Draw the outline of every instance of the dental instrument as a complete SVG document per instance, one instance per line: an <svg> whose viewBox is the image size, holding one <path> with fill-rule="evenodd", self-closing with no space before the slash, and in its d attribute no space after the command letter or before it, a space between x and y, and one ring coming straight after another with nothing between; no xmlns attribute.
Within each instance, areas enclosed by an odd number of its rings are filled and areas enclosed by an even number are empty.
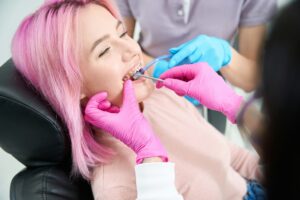
<svg viewBox="0 0 300 200"><path fill-rule="evenodd" d="M138 78L143 76L143 77L152 79L153 80L159 81L163 81L162 79L158 79L150 76L147 76L143 75L145 72L146 71L153 65L162 60L171 58L172 55L170 54L166 55L164 55L156 58L147 64L142 68L132 75L132 78L135 80L139 79Z"/></svg>
<svg viewBox="0 0 300 200"><path fill-rule="evenodd" d="M141 74L138 74L138 78L142 77L153 80L154 81L159 81L163 82L164 80L163 79L155 78L154 77Z"/></svg>

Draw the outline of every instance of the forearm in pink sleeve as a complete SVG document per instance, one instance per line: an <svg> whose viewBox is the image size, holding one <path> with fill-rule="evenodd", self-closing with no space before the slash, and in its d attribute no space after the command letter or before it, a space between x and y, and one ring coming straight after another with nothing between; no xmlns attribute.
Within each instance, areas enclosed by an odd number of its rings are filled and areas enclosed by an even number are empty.
<svg viewBox="0 0 300 200"><path fill-rule="evenodd" d="M231 166L242 176L248 179L253 179L261 181L262 179L262 172L261 167L259 164L259 157L258 155L240 147L232 143L228 142L229 148L230 146L231 156Z"/></svg>

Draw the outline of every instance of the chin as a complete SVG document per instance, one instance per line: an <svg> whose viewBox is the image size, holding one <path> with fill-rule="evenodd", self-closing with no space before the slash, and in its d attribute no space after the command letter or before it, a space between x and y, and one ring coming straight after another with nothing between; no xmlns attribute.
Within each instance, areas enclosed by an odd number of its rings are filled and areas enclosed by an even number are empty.
<svg viewBox="0 0 300 200"><path fill-rule="evenodd" d="M138 84L134 85L135 92L136 98L138 103L141 103L142 102L150 96L154 90L155 87L153 82L150 80L146 80L145 82Z"/></svg>

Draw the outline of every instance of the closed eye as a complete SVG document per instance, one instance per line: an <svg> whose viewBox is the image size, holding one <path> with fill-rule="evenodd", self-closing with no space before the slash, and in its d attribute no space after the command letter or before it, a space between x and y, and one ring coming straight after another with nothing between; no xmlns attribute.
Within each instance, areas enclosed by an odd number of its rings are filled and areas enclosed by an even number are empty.
<svg viewBox="0 0 300 200"><path fill-rule="evenodd" d="M99 56L99 58L106 54L110 49L110 47L107 48L99 54L98 58Z"/></svg>
<svg viewBox="0 0 300 200"><path fill-rule="evenodd" d="M126 36L127 35L127 31L126 31L120 35L120 38L122 38Z"/></svg>
<svg viewBox="0 0 300 200"><path fill-rule="evenodd" d="M100 58L101 57L107 53L110 49L110 47L106 48L103 52L100 53L98 57ZM120 38L122 38L126 36L128 32L126 31L120 35Z"/></svg>

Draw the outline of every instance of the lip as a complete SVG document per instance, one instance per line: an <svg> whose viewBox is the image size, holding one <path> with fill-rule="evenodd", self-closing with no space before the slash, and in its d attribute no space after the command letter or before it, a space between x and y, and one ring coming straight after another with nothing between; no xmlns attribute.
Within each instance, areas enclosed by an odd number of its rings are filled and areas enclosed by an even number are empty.
<svg viewBox="0 0 300 200"><path fill-rule="evenodd" d="M134 71L138 71L135 69L139 69L142 68L142 63L140 59L138 59L138 61L133 64L131 68L128 70L127 71L123 77L123 81L130 79L131 79L132 74L133 76ZM134 80L133 82L137 81L138 80ZM141 78L137 79L140 80L140 79Z"/></svg>

